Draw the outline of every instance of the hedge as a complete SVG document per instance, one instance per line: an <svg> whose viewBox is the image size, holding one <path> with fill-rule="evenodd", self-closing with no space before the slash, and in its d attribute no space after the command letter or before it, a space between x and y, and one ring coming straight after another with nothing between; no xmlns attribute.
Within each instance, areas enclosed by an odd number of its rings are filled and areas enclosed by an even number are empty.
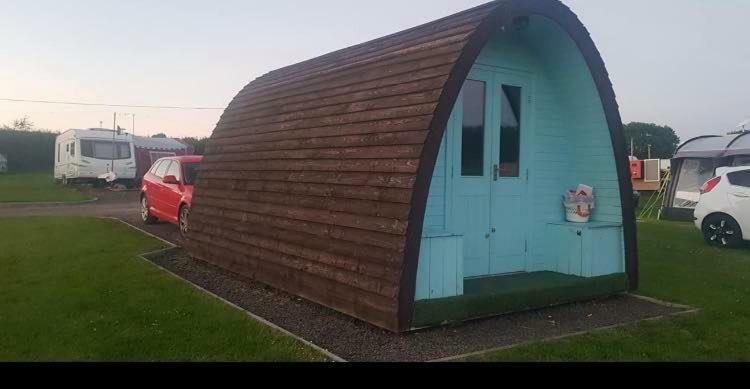
<svg viewBox="0 0 750 389"><path fill-rule="evenodd" d="M57 133L42 131L24 131L4 129L0 129L0 154L5 155L8 161L8 172L48 172L52 173L54 169L54 150Z"/></svg>

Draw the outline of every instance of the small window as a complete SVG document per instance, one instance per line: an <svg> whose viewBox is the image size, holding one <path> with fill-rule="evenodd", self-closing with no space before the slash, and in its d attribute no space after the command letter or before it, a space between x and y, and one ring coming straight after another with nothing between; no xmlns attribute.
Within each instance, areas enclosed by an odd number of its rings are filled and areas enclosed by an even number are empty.
<svg viewBox="0 0 750 389"><path fill-rule="evenodd" d="M70 155L74 157L75 157L75 143L71 143L70 146Z"/></svg>
<svg viewBox="0 0 750 389"><path fill-rule="evenodd" d="M57 147L57 162L61 162L61 146L58 142Z"/></svg>
<svg viewBox="0 0 750 389"><path fill-rule="evenodd" d="M737 186L746 187L750 188L750 170L746 170L742 171L734 172L726 174L731 185Z"/></svg>
<svg viewBox="0 0 750 389"><path fill-rule="evenodd" d="M520 177L520 171L521 124L521 87L503 85L502 90L501 113L501 126L499 166L499 177Z"/></svg>
<svg viewBox="0 0 750 389"><path fill-rule="evenodd" d="M469 177L478 177L484 175L485 116L485 83L481 81L467 80L463 88L463 110L462 133L461 162L461 175Z"/></svg>
<svg viewBox="0 0 750 389"><path fill-rule="evenodd" d="M68 144L66 144L66 153L69 153L70 151L70 145Z"/></svg>
<svg viewBox="0 0 750 389"><path fill-rule="evenodd" d="M158 177L161 178L165 177L167 171L172 161L166 160L160 163L156 170L154 174Z"/></svg>
<svg viewBox="0 0 750 389"><path fill-rule="evenodd" d="M180 178L180 169L179 162L175 161L172 161L172 162L165 174L165 176L173 175L179 182Z"/></svg>

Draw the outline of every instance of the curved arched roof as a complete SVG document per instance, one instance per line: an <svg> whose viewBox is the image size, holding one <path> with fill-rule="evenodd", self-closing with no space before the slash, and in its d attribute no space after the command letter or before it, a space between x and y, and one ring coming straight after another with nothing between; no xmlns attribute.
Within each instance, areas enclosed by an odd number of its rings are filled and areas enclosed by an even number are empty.
<svg viewBox="0 0 750 389"><path fill-rule="evenodd" d="M557 0L501 0L370 42L344 49L266 74L247 85L228 106L209 141L194 195L188 250L198 258L394 331L407 330L411 324L420 240L430 182L444 130L461 87L481 50L495 32L511 26L515 17L537 15L549 18L569 34L585 58L597 87L613 141L621 188L630 188L621 122L610 81L603 63L585 28L570 10ZM636 282L635 226L625 222L627 263L632 282ZM634 219L630 191L621 189L625 220Z"/></svg>
<svg viewBox="0 0 750 389"><path fill-rule="evenodd" d="M749 133L744 133L740 134L734 134L722 136L718 135L711 135L698 137L688 140L679 147L676 152L674 158L717 158L738 155L750 155L750 137L745 136Z"/></svg>

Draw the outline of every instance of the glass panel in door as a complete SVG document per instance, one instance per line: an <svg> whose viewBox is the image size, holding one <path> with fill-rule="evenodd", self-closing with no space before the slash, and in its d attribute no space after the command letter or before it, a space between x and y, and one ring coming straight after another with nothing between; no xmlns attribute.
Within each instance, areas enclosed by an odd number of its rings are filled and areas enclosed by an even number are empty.
<svg viewBox="0 0 750 389"><path fill-rule="evenodd" d="M497 72L494 87L495 93L493 123L493 172L491 196L490 274L502 274L526 271L527 238L529 225L527 209L530 205L527 193L527 175L524 169L524 133L525 127L523 98L525 89L523 80Z"/></svg>

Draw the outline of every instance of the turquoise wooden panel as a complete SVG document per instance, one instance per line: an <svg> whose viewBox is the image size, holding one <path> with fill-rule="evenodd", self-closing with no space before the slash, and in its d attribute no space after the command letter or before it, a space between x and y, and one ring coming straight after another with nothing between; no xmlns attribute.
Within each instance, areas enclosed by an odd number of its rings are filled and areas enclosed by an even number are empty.
<svg viewBox="0 0 750 389"><path fill-rule="evenodd" d="M586 272L583 274L588 277L594 277L625 272L624 246L621 237L623 233L621 227L616 227L612 228L599 228L591 230L590 239L585 244L587 256L584 257L584 262L586 266Z"/></svg>
<svg viewBox="0 0 750 389"><path fill-rule="evenodd" d="M608 128L596 87L585 62L573 41L554 23L542 17L533 16L526 30L495 35L481 52L472 74L499 71L527 76L530 80L529 99L531 138L526 145L529 178L526 202L529 209L527 271L571 271L569 262L562 266L556 254L564 251L569 258L576 252L591 259L586 270L576 272L600 275L621 272L623 268L623 238L621 229L616 228L583 235L597 241L597 245L587 245L581 236L580 249L571 246L564 238L572 233L567 228L552 237L548 224L565 220L561 202L564 191L582 182L595 187L598 202L591 219L596 223L622 223L622 214L614 155ZM467 228L466 223L487 224L488 215L472 211L471 203L476 200L455 177L456 148L461 146L456 131L460 131L460 100L450 120L433 177L428 203L424 233L425 237L448 233L457 234ZM445 276L425 275L431 266L421 266L426 259L442 258L444 270L447 258L424 254L434 246L423 244L418 278L430 277L445 280ZM464 240L466 253L489 249L470 240ZM429 298L429 289L419 284L418 294L423 298ZM465 258L468 273L473 273L471 258Z"/></svg>
<svg viewBox="0 0 750 389"><path fill-rule="evenodd" d="M415 299L420 300L459 296L463 294L464 282L462 237L449 235L423 238L421 243L422 247L418 267Z"/></svg>

